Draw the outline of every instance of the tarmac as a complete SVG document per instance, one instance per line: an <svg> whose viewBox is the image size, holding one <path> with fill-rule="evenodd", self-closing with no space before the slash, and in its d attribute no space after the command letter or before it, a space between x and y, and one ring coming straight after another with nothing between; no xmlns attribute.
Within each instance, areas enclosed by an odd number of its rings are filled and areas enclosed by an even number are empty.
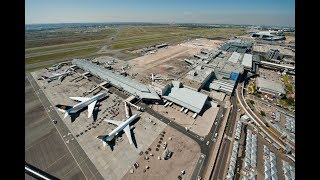
<svg viewBox="0 0 320 180"><path fill-rule="evenodd" d="M26 162L60 179L103 179L95 167L86 155L76 140L72 140L73 136L69 134L69 130L64 124L56 112L33 78L30 73L26 73L26 80L25 78L26 86L26 96L25 134L26 132L25 140L26 144L25 149ZM26 179L32 179L30 176L26 175ZM57 124L53 124L53 120L57 120ZM71 143L65 143L68 139Z"/></svg>
<svg viewBox="0 0 320 180"><path fill-rule="evenodd" d="M67 137L71 136L65 141L69 144L77 141L87 156L89 161L92 162L103 179L122 179L122 177L137 160L140 156L140 152L144 152L159 134L167 125L146 113L140 113L137 111L133 108L131 108L133 114L139 113L141 118L130 124L132 131L133 140L135 145L129 145L126 135L123 133L119 133L115 140L114 144L111 149L109 146L103 147L101 141L95 137L99 135L104 135L112 131L116 127L103 121L105 118L117 120L125 119L124 103L122 103L123 99L115 94L110 93L108 97L99 102L95 110L92 118L87 118L87 110L85 109L80 113L70 118L69 116L62 121L61 122L66 125L69 132L65 135ZM67 76L60 85L48 83L42 81L38 81L39 84L46 87L44 92L52 104L74 105L78 102L69 99L68 96L81 96L96 85L96 79L92 76L90 81L84 79L77 82L72 82L73 77ZM56 118L62 120L64 113L58 112L59 117ZM87 94L87 98L98 92L96 90L91 94Z"/></svg>

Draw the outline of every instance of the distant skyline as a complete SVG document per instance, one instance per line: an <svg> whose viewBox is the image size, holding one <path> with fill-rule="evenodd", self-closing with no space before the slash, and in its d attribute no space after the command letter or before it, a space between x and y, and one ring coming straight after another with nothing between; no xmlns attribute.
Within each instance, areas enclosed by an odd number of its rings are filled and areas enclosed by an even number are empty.
<svg viewBox="0 0 320 180"><path fill-rule="evenodd" d="M25 24L56 23L76 23L99 22L140 22L163 23L198 23L221 24L242 24L263 25L286 26L290 26L294 27L295 23L295 0L202 0L198 1L180 0L163 0L159 1L145 0L123 0L119 1L113 0L56 0L52 1L48 0L25 0Z"/></svg>

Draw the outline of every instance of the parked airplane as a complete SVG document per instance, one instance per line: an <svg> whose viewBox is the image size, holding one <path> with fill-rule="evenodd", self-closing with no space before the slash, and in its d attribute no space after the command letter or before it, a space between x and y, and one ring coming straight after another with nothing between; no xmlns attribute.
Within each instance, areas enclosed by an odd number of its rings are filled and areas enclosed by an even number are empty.
<svg viewBox="0 0 320 180"><path fill-rule="evenodd" d="M154 75L152 72L150 77L149 75L149 77L152 81L159 80L171 80L172 79L173 81L174 78L163 78L157 75Z"/></svg>
<svg viewBox="0 0 320 180"><path fill-rule="evenodd" d="M89 119L92 115L95 105L97 102L99 100L103 98L108 96L108 94L106 93L100 93L90 98L84 97L69 97L69 98L77 101L81 101L81 102L77 104L72 107L70 106L60 105L56 105L56 106L58 109L60 111L64 113L65 113L64 118L65 118L72 113L75 113L80 110L87 106L88 106L88 117Z"/></svg>
<svg viewBox="0 0 320 180"><path fill-rule="evenodd" d="M42 74L42 77L38 79L41 80L39 79L45 80L49 83L54 80L60 80L61 83L62 81L65 77L71 73L73 72L69 71L69 69L68 69L64 72L59 74L53 73L53 75L49 76L50 77L44 76Z"/></svg>
<svg viewBox="0 0 320 180"><path fill-rule="evenodd" d="M124 131L128 138L130 144L132 144L133 143L130 130L129 124L137 118L140 117L136 114L133 115L125 121L108 120L104 120L104 121L117 125L118 127L108 134L106 135L101 135L96 137L101 140L103 142L103 146L105 147L107 142L111 141L114 137L116 135L121 131L124 130Z"/></svg>
<svg viewBox="0 0 320 180"><path fill-rule="evenodd" d="M161 80L163 78L159 78L161 77L157 75L154 75L152 72L150 76L146 76L149 78L153 81L157 80Z"/></svg>
<svg viewBox="0 0 320 180"><path fill-rule="evenodd" d="M48 68L45 68L50 71L55 71L61 68L62 66L62 64L58 63L60 64L54 65L56 66L52 66Z"/></svg>

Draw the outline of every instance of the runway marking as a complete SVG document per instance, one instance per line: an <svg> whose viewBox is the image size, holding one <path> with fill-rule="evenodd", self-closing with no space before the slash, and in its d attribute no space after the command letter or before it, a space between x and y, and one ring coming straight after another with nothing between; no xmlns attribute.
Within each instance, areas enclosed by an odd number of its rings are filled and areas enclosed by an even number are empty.
<svg viewBox="0 0 320 180"><path fill-rule="evenodd" d="M45 167L44 171L48 169L55 163L67 155L69 153L67 153L65 154L59 158L46 168Z"/></svg>
<svg viewBox="0 0 320 180"><path fill-rule="evenodd" d="M86 179L88 179L82 169L72 153L67 145L63 139L63 138L55 124L53 124L60 136L65 145L74 159L81 171L84 175ZM35 90L35 89L30 80L29 79L28 75L26 76L31 85L34 90ZM46 109L42 101L41 102L41 98L38 96L39 99L43 107ZM46 112L47 114L51 121L52 121L52 119L47 111Z"/></svg>
<svg viewBox="0 0 320 180"><path fill-rule="evenodd" d="M38 145L40 143L43 141L49 138L50 137L55 134L54 133L49 135L50 135L39 142L38 142L30 146L28 148L25 149L25 151L28 150L34 146ZM56 133L56 132L55 132Z"/></svg>

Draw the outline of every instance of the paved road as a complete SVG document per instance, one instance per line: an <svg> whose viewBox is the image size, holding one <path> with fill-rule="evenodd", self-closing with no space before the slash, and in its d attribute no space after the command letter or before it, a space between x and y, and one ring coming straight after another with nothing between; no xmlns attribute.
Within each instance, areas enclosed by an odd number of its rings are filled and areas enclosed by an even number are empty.
<svg viewBox="0 0 320 180"><path fill-rule="evenodd" d="M237 109L238 109L236 101L236 97L235 96L231 96L230 100L233 106L232 111L230 115L230 120L229 120L227 125L228 127L226 131L226 134L230 137L232 137L235 123L236 121Z"/></svg>
<svg viewBox="0 0 320 180"><path fill-rule="evenodd" d="M81 170L85 176L86 179L104 179L90 160L73 135L71 135L69 139L74 137L74 140L71 140L65 143L72 156L75 160L78 166ZM34 88L39 98L49 117L52 121L54 120L58 122L54 125L58 132L59 132L60 136L70 133L69 129L67 127L63 121L57 113L54 108L41 89L35 81L30 73L26 73L26 75L29 81Z"/></svg>
<svg viewBox="0 0 320 180"><path fill-rule="evenodd" d="M240 104L245 111L248 116L256 123L258 128L263 131L266 135L281 147L284 149L285 149L285 145L283 144L288 144L291 146L292 150L295 150L295 148L293 144L285 142L281 139L277 137L272 133L270 131L268 127L266 127L265 123L259 118L257 116L250 108L246 102L244 97L243 94L244 89L243 88L244 84L242 83L240 84L239 84L236 90L236 92L238 99L240 102Z"/></svg>
<svg viewBox="0 0 320 180"><path fill-rule="evenodd" d="M226 164L227 166L227 155L229 152L230 147L231 149L231 141L229 139L225 138L224 137L222 144L222 145L219 150L218 157L217 161L216 162L213 174L214 175L210 178L213 180L221 180L223 179L223 175L224 173L227 169Z"/></svg>
<svg viewBox="0 0 320 180"><path fill-rule="evenodd" d="M215 180L217 179L221 179L224 177L222 177L224 173L227 169L226 165L228 164L226 156L227 158L229 151L230 153L230 148L232 148L230 140L224 137L222 143L221 147L220 147L217 160L214 166L214 169L212 174L211 179ZM225 133L226 136L232 137L236 120L237 110L236 98L235 96L231 96L230 100L232 104L233 105L232 110L227 123L228 128L226 128Z"/></svg>

